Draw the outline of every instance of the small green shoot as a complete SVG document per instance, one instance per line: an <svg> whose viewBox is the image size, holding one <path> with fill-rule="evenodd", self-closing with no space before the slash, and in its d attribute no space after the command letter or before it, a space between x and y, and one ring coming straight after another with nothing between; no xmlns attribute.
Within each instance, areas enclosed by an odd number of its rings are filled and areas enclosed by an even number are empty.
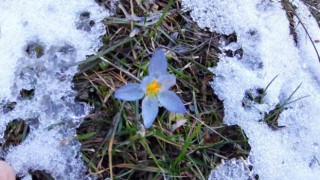
<svg viewBox="0 0 320 180"><path fill-rule="evenodd" d="M301 87L302 83L299 84L299 85L291 94L285 101L277 105L276 105L275 109L271 110L269 113L265 113L265 115L263 121L267 123L269 127L273 129L274 130L278 130L281 128L286 127L284 126L279 126L278 123L278 119L281 112L286 109L287 105L288 105L301 99L306 97L308 96L304 96L294 100L290 101L292 97L298 90Z"/></svg>

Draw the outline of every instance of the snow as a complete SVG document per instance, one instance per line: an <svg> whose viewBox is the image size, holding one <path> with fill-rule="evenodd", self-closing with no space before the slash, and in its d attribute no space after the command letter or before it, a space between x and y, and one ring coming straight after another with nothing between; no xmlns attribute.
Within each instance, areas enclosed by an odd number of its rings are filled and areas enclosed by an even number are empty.
<svg viewBox="0 0 320 180"><path fill-rule="evenodd" d="M233 159L225 161L226 160L222 160L222 162L220 166L219 166L215 169L211 171L210 178L213 179L229 180L242 179L246 179L246 180L250 179L254 179L254 175L251 170L250 172L249 164L246 162L242 160L238 160L233 158Z"/></svg>
<svg viewBox="0 0 320 180"><path fill-rule="evenodd" d="M99 6L92 0L44 0L40 1L30 0L0 0L0 87L0 141L4 142L3 135L8 123L15 119L24 120L30 127L30 133L22 143L16 146L0 150L4 159L12 165L19 176L27 179L31 178L28 171L43 170L52 175L53 179L84 179L85 168L79 152L81 144L75 139L76 129L84 118L91 108L85 104L73 101L77 93L72 89L72 79L78 68L70 65L85 59L87 55L94 54L101 44L100 36L106 32L101 20L109 15L108 11ZM21 91L28 92L34 91L30 98L21 95ZM11 112L6 106L13 102L17 103Z"/></svg>
<svg viewBox="0 0 320 180"><path fill-rule="evenodd" d="M245 131L252 149L246 162L253 165L252 173L257 174L260 179L317 179L320 175L320 153L319 149L320 143L320 116L319 112L320 106L320 64L315 50L300 21L296 18L294 19L298 42L296 46L290 31L289 22L280 2L276 1L252 0L182 0L184 7L189 10L194 21L202 28L226 35L236 33L237 41L230 45L222 40L221 45L221 51L243 49L243 56L228 57L224 52L220 56L220 60L217 66L210 69L217 76L213 79L212 86L214 91L223 102L225 114L224 123L228 125L238 125ZM304 4L298 0L291 1L297 8L297 14L310 35L318 51L320 51L320 44L314 42L320 38L320 30L316 22ZM209 179L247 179L247 171L231 162L227 162L213 170ZM262 121L265 115L275 109L277 105L285 103L290 96L297 88L297 90L290 99L291 102L286 104L278 119L278 126L286 126L275 130ZM246 92L266 87L275 77L275 80L270 84L264 97L262 103L252 101L249 105L243 106ZM230 173L232 169L238 173Z"/></svg>

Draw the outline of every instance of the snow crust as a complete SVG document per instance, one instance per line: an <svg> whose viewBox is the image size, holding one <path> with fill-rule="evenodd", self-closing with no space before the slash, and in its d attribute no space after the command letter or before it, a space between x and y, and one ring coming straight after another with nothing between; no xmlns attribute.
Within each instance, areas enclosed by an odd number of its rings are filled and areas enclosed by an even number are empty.
<svg viewBox="0 0 320 180"><path fill-rule="evenodd" d="M86 59L86 55L93 54L101 44L100 37L106 32L101 20L109 15L107 11L98 5L92 0L43 0L39 1L33 0L0 0L0 110L0 143L4 141L3 135L8 123L14 120L24 120L30 127L30 133L20 145L4 150L0 150L4 159L12 165L20 177L30 179L29 170L43 170L52 175L53 179L85 179L84 172L86 171L79 153L80 145L75 136L75 129L81 122L90 109L87 105L74 101L76 93L72 88L72 79L78 68L70 64ZM30 97L24 97L22 92L32 92ZM8 108L9 104L16 104Z"/></svg>
<svg viewBox="0 0 320 180"><path fill-rule="evenodd" d="M320 51L320 43L315 43L320 37L320 30L316 22L305 5L300 0L293 0L292 3L297 7L296 11L302 22L295 18L295 30L297 34L297 45L294 41L289 28L289 21L279 1L255 0L182 0L183 5L186 9L191 11L191 15L200 27L225 35L236 34L238 41L230 43L222 40L221 45L221 51L231 50L236 54L236 50L243 49L243 54L231 57L222 52L220 59L217 67L210 68L216 75L212 83L213 90L223 102L225 112L224 123L230 125L239 125L245 132L249 140L251 151L247 161L252 164L254 174L258 174L261 179L317 179L320 175L320 113L320 64L314 48L301 23L306 27L317 50ZM234 176L234 174L247 173L243 168L233 169L231 163L226 163L214 170L209 178L210 179L248 179L248 176ZM291 103L287 104L279 116L278 126L286 126L275 130L269 127L263 120L265 115L287 101L290 96L298 87L298 89L290 99ZM277 77L270 85L261 103L252 101L248 103L246 99L246 92L265 88L277 75ZM230 171L239 171L231 174Z"/></svg>
<svg viewBox="0 0 320 180"><path fill-rule="evenodd" d="M211 171L210 178L211 179L231 180L240 179L245 179L247 180L254 179L254 174L250 170L248 165L245 161L241 160L238 160L233 158L233 159L225 161L226 160L222 160L222 163L216 169Z"/></svg>

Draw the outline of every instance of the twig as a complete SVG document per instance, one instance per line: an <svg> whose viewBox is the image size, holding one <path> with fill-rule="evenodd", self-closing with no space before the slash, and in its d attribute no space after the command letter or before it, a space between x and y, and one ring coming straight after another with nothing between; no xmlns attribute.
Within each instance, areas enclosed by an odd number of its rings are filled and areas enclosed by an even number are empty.
<svg viewBox="0 0 320 180"><path fill-rule="evenodd" d="M134 1L130 0L131 14L131 16L134 16L134 11L133 2ZM133 21L132 20L131 23L131 31L134 27Z"/></svg>

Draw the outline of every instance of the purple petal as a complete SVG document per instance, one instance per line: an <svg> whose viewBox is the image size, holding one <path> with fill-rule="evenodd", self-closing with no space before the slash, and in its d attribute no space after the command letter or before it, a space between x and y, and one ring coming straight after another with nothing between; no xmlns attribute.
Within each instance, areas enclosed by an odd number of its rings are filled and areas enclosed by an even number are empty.
<svg viewBox="0 0 320 180"><path fill-rule="evenodd" d="M163 49L156 49L151 59L149 64L148 71L150 76L159 77L157 76L163 75L167 73L167 60L164 52Z"/></svg>
<svg viewBox="0 0 320 180"><path fill-rule="evenodd" d="M114 95L115 97L115 98L127 101L132 101L140 99L144 96L144 93L140 87L140 84L134 83L130 83L128 84L123 86L117 90L116 90Z"/></svg>
<svg viewBox="0 0 320 180"><path fill-rule="evenodd" d="M161 105L165 107L167 109L172 112L177 113L183 114L186 113L186 109L183 103L179 97L179 96L174 93L175 92L169 91L164 91L159 94L158 99Z"/></svg>
<svg viewBox="0 0 320 180"><path fill-rule="evenodd" d="M168 89L176 84L176 78L175 76L170 74L165 74L167 75L163 75L158 78L158 81L162 88L161 91L163 91L170 90Z"/></svg>
<svg viewBox="0 0 320 180"><path fill-rule="evenodd" d="M151 127L154 121L157 116L158 112L158 100L155 98L153 98L145 97L142 102L142 116L144 123L145 128L147 128Z"/></svg>

